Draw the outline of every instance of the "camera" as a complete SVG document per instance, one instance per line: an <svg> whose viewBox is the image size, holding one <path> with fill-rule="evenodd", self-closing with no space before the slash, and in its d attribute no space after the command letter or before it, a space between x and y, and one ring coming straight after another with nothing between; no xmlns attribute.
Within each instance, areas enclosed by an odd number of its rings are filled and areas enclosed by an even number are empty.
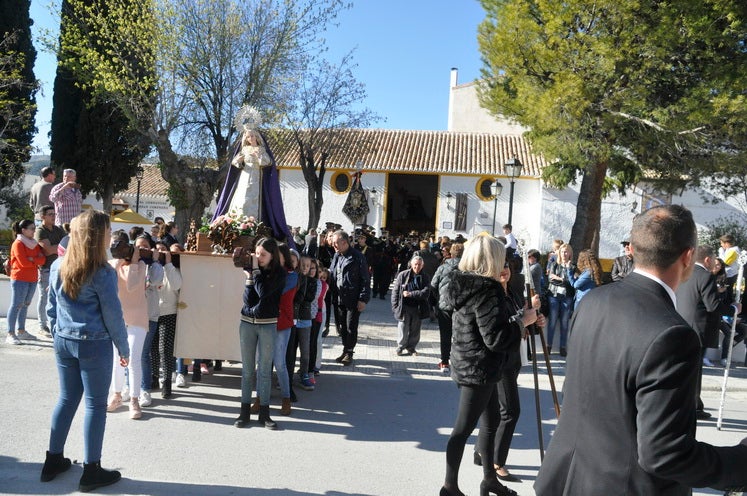
<svg viewBox="0 0 747 496"><path fill-rule="evenodd" d="M121 259L130 260L134 252L134 247L128 243L121 240L114 240L110 247L110 251L113 258L117 259Z"/></svg>
<svg viewBox="0 0 747 496"><path fill-rule="evenodd" d="M114 240L110 247L111 256L115 259L131 260L134 253L134 246L122 240ZM139 255L141 259L153 259L153 254L151 250L144 248L139 248Z"/></svg>

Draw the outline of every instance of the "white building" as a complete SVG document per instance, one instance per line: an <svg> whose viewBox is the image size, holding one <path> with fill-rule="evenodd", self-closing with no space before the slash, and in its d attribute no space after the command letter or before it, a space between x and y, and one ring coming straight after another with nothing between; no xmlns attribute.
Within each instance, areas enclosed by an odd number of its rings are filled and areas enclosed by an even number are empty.
<svg viewBox="0 0 747 496"><path fill-rule="evenodd" d="M349 129L336 132L327 162L323 188L324 203L319 223L334 222L349 230L354 226L341 212L355 172L362 169L362 183L368 195L370 211L365 223L392 233L419 231L451 236L462 234L468 237L483 231L501 233L501 226L508 222L511 182L505 163L517 157L524 166L519 176L515 178L512 219L515 234L530 246L546 252L555 238L569 240L575 216L580 183L561 190L546 186L539 178L545 159L534 154L522 134L526 129L506 120L496 119L479 106L475 82L458 84L456 68L451 70L448 131L413 131L370 129ZM702 191L685 191L679 196L663 195L642 184L629 190L625 196L615 193L602 200L599 258L611 258L620 254L620 241L627 238L635 214L656 204L680 203L691 209L699 226L732 213L747 213L747 206L732 202L705 203L701 198ZM307 227L309 214L306 185L295 146L287 137L269 142L277 160L287 223L292 226ZM167 187L157 167L146 165L140 193L140 213L149 219L160 216L171 220L174 211L166 196ZM115 196L134 209L138 182L133 178L128 189ZM496 198L489 187L497 180L504 188ZM96 209L101 203L90 197L85 201Z"/></svg>

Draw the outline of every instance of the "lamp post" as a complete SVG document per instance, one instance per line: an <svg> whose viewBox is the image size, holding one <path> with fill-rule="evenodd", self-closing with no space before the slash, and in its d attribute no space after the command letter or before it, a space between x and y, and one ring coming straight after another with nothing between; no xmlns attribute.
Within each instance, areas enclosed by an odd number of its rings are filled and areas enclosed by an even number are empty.
<svg viewBox="0 0 747 496"><path fill-rule="evenodd" d="M494 197L494 205L493 222L493 226L492 233L495 237L495 229L497 206L497 198L502 192L503 186L497 179L490 186L491 191Z"/></svg>
<svg viewBox="0 0 747 496"><path fill-rule="evenodd" d="M135 176L137 181L136 206L136 212L139 213L139 204L140 196L141 182L143 178L144 174L144 170L142 166L138 166L136 172Z"/></svg>
<svg viewBox="0 0 747 496"><path fill-rule="evenodd" d="M515 183L515 179L520 176L523 166L523 165L517 157L513 157L511 160L507 161L504 165L507 175L509 176L510 184L509 210L508 217L508 224L512 224L512 216L514 192Z"/></svg>

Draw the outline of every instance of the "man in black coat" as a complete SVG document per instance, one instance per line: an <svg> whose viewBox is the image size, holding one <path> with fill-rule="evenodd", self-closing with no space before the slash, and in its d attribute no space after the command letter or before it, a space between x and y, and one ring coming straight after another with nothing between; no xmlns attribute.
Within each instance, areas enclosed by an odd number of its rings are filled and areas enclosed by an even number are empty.
<svg viewBox="0 0 747 496"><path fill-rule="evenodd" d="M701 353L699 336L676 311L676 289L692 272L697 230L690 212L678 204L651 208L634 219L630 240L636 263L635 270L619 283L602 286L584 297L573 317L564 391L563 411L534 486L537 496L592 496L613 494L686 496L695 487L734 488L747 485L747 438L734 447L715 447L696 440L695 392Z"/></svg>
<svg viewBox="0 0 747 496"><path fill-rule="evenodd" d="M710 413L706 412L700 396L702 377L702 360L707 348L718 347L719 329L719 324L723 315L734 315L734 309L719 297L714 276L711 271L713 262L715 258L714 250L710 247L701 245L695 250L695 265L692 276L677 288L677 311L698 334L701 342L701 360L698 367L699 372L696 393L697 408L696 415L698 419L704 420L711 417Z"/></svg>
<svg viewBox="0 0 747 496"><path fill-rule="evenodd" d="M332 234L332 243L336 252L330 266L330 283L335 289L338 300L338 304L335 310L335 321L338 326L343 346L343 352L335 361L347 366L352 364L355 347L357 343L357 333L360 314L365 308L370 299L371 291L368 264L363 254L351 246L348 233L339 229Z"/></svg>

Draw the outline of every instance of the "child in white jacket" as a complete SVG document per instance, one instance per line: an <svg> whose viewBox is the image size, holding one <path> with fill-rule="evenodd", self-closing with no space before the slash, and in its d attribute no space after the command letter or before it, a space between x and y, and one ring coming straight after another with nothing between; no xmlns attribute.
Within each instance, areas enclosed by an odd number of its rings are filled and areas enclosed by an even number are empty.
<svg viewBox="0 0 747 496"><path fill-rule="evenodd" d="M165 253L163 284L161 288L159 306L160 314L158 323L160 366L163 371L163 384L160 397L167 399L171 397L171 379L175 364L174 353L174 346L176 326L177 308L182 280L180 270L172 264L171 253L166 247L159 244L159 252Z"/></svg>

